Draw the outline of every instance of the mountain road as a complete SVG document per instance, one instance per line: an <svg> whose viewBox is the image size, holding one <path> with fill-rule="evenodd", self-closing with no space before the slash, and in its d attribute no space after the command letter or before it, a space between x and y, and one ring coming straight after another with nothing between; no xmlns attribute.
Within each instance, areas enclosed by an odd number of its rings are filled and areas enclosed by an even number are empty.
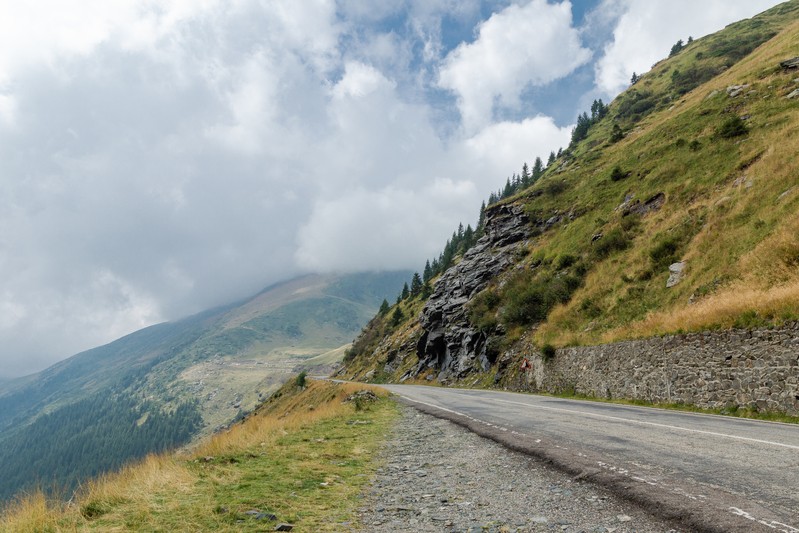
<svg viewBox="0 0 799 533"><path fill-rule="evenodd" d="M513 449L533 455L573 475L577 479L596 482L638 503L657 516L676 521L692 531L773 531L799 533L799 426L677 411L497 391L460 389L410 385L383 385L405 402L425 412L451 420Z"/></svg>

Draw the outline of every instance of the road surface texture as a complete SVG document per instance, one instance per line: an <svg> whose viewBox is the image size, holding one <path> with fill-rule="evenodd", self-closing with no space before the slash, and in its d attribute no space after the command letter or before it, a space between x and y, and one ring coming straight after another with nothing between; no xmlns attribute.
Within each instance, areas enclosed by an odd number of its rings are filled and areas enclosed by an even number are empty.
<svg viewBox="0 0 799 533"><path fill-rule="evenodd" d="M404 405L403 415L381 452L382 466L378 471L360 507L360 521L365 532L409 532L488 533L553 531L560 533L658 533L686 531L674 525L650 516L635 504L617 497L601 487L577 480L527 455L510 450L449 421L431 416Z"/></svg>
<svg viewBox="0 0 799 533"><path fill-rule="evenodd" d="M799 426L725 417L495 391L457 389L404 385L385 385L387 389L421 411L445 418L517 451L533 456L578 480L590 480L624 498L637 503L657 517L680 524L682 529L693 531L743 532L762 531L799 533Z"/></svg>

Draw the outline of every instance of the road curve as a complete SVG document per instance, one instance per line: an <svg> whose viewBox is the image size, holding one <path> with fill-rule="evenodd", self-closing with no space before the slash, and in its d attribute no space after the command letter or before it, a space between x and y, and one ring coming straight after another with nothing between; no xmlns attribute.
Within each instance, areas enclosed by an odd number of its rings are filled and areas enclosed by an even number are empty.
<svg viewBox="0 0 799 533"><path fill-rule="evenodd" d="M421 410L450 419L512 448L535 455L583 479L590 479L640 503L660 517L675 520L694 531L776 531L784 533L799 533L799 426L726 417L496 391L459 389L406 385L384 385L388 389Z"/></svg>

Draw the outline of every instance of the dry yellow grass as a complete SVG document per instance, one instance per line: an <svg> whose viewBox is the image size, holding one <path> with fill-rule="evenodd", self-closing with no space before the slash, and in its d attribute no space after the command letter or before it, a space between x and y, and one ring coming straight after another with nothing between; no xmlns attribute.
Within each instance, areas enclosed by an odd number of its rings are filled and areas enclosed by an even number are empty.
<svg viewBox="0 0 799 533"><path fill-rule="evenodd" d="M0 531L10 533L100 531L206 531L210 528L222 531L245 530L214 514L217 496L209 487L225 488L239 483L249 472L226 469L197 470L207 456L219 457L232 456L253 449L271 450L283 438L352 412L353 407L342 401L353 392L367 388L384 398L387 394L386 390L357 384L332 384L324 382L309 381L305 390L298 394L292 393L290 387L284 387L283 397L266 405L244 422L212 437L189 453L152 455L141 461L87 483L70 503L65 503L47 499L42 491L23 496L8 506L0 516ZM316 453L292 459L297 470L316 469L319 461L330 463ZM328 512L343 502L319 502ZM359 445L348 452L354 456L361 456L365 450Z"/></svg>
<svg viewBox="0 0 799 533"><path fill-rule="evenodd" d="M747 288L732 288L689 306L669 312L664 311L652 314L642 321L604 333L602 342L610 342L632 338L640 338L669 333L707 330L721 328L729 328L742 324L742 319L755 314L762 320L779 322L788 319L795 319L799 308L799 280L789 284L762 290Z"/></svg>

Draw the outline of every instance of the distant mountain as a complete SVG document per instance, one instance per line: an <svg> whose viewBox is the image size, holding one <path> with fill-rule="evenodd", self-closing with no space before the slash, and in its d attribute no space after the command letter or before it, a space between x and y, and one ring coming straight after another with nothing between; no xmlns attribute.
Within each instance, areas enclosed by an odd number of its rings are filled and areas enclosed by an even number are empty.
<svg viewBox="0 0 799 533"><path fill-rule="evenodd" d="M116 467L134 457L181 444L239 418L286 380L286 376L303 368L326 367L342 358L346 347L376 311L384 298L393 299L410 276L409 271L347 275L309 275L270 287L251 298L176 321L145 328L106 345L77 354L37 374L0 383L0 501L22 489L36 484L46 489L69 490L84 478Z"/></svg>
<svg viewBox="0 0 799 533"><path fill-rule="evenodd" d="M687 331L774 326L799 318L799 135L799 1L792 0L705 37L676 42L669 55L641 76L633 75L630 87L608 105L598 100L578 117L570 145L550 157L545 169L540 161L507 182L505 189L492 196L472 239L454 235L434 265L443 266L428 276L433 290L412 295L374 319L354 344L343 375L374 381L424 379L508 387L518 386L525 357L552 357L558 347L599 344Z"/></svg>

